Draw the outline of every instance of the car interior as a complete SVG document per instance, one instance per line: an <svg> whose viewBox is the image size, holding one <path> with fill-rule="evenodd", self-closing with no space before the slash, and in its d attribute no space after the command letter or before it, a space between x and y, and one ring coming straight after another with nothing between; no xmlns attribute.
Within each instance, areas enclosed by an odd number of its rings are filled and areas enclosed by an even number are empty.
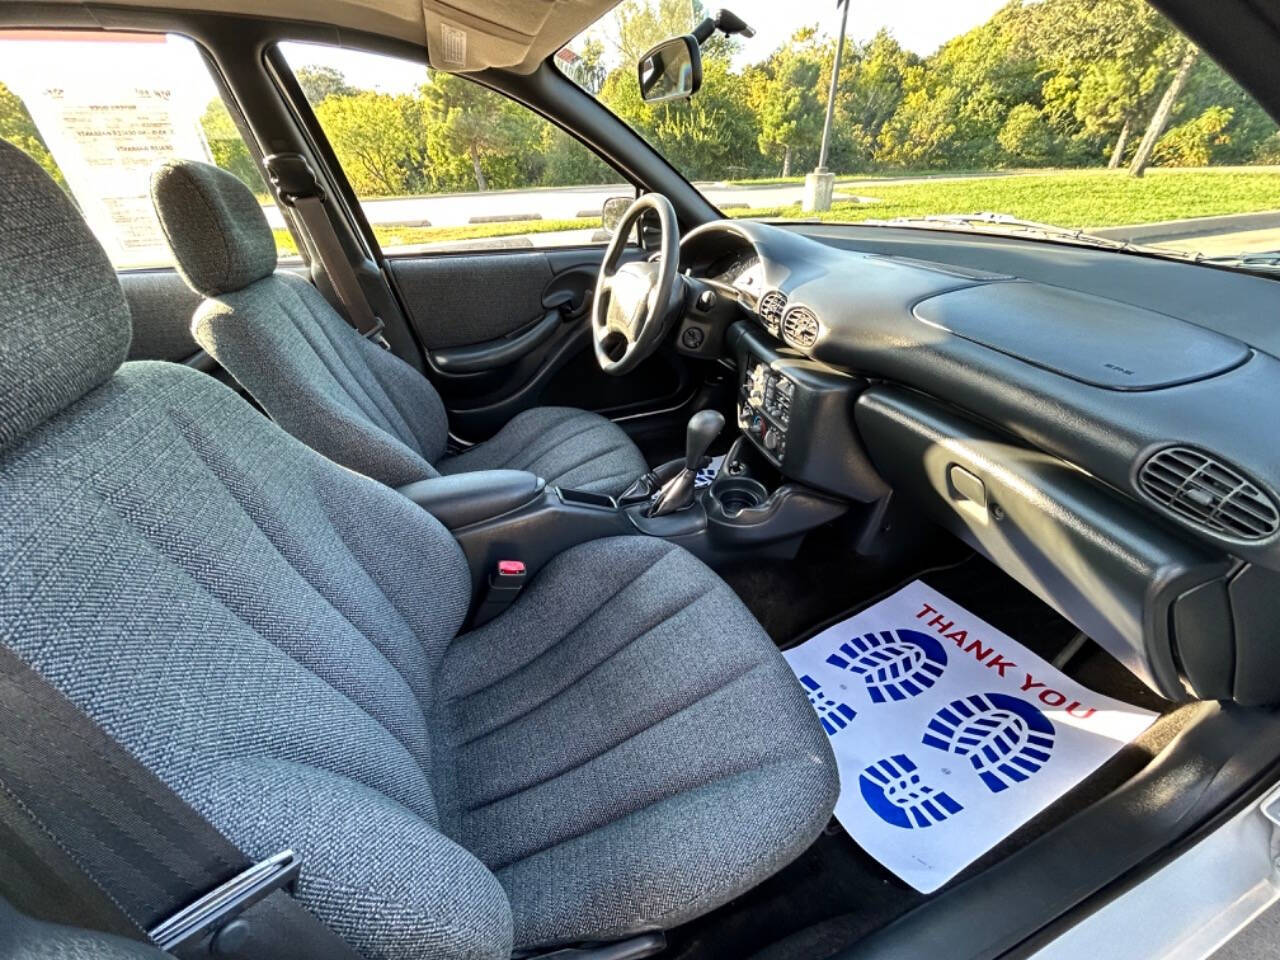
<svg viewBox="0 0 1280 960"><path fill-rule="evenodd" d="M70 198L17 144L0 144L0 954L16 957L675 958L679 960L1027 956L1157 870L1274 784L1280 765L1280 444L1280 288L1272 275L1030 237L802 221L727 219L658 152L554 66L556 51L614 4L609 0L273 0L4 3L0 30L182 36L198 48L283 220L270 222L257 192L219 166L179 158L149 171L150 197L174 266L117 270ZM842 788L828 734L783 654L915 580L951 597L1084 687L1157 715L1146 731L933 893L903 883L832 818ZM386 253L280 45L327 44L460 72L569 134L635 187L603 243ZM1154 3L1278 117L1280 16L1252 0Z"/></svg>

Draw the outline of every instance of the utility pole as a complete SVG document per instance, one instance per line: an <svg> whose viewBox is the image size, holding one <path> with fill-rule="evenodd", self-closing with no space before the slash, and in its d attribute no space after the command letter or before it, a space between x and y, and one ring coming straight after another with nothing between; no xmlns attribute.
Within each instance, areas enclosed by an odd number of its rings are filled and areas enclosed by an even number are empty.
<svg viewBox="0 0 1280 960"><path fill-rule="evenodd" d="M820 149L820 155L817 168L806 176L803 203L803 209L807 212L825 211L830 209L834 190L834 175L827 168L832 122L847 26L847 21L851 0L837 0L837 6L842 8L841 22L834 55L832 72Z"/></svg>

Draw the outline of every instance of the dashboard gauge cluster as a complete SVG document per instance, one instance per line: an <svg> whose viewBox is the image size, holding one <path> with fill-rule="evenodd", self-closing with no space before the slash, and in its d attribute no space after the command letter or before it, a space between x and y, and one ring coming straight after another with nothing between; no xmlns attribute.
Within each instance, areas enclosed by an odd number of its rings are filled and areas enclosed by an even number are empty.
<svg viewBox="0 0 1280 960"><path fill-rule="evenodd" d="M763 283L763 271L760 258L754 251L746 250L738 252L713 266L709 278L720 284L732 287L755 298L759 296Z"/></svg>

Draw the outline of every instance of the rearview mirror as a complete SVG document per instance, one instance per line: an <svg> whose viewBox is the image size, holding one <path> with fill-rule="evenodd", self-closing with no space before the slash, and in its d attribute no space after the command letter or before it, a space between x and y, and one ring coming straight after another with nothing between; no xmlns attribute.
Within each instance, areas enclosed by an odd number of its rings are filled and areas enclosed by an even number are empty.
<svg viewBox="0 0 1280 960"><path fill-rule="evenodd" d="M671 38L653 47L640 58L638 65L638 79L642 99L647 103L656 103L690 98L700 87L702 80L702 66L698 41L691 34Z"/></svg>

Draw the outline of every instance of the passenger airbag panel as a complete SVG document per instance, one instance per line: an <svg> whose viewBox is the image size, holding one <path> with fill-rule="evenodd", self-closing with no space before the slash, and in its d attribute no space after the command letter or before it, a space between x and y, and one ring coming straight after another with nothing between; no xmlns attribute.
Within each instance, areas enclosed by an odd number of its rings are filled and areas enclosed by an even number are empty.
<svg viewBox="0 0 1280 960"><path fill-rule="evenodd" d="M927 510L936 521L972 545L1103 646L1152 689L1172 700L1211 694L1187 688L1175 652L1171 611L1176 600L1193 588L1224 577L1230 561L1180 537L1071 465L960 417L939 404L899 388L880 385L863 392L856 405L856 422L873 463L898 496ZM1197 662L1216 656L1231 658L1231 624L1223 623L1219 631L1202 622L1197 637L1179 638L1183 644L1224 645L1220 650L1197 648Z"/></svg>
<svg viewBox="0 0 1280 960"><path fill-rule="evenodd" d="M916 318L948 332L1083 383L1114 390L1151 390L1199 380L1227 371L1249 359L1249 348L1239 341L1167 315L1114 300L1044 284L1020 281L990 283L956 290L927 299L914 306Z"/></svg>

